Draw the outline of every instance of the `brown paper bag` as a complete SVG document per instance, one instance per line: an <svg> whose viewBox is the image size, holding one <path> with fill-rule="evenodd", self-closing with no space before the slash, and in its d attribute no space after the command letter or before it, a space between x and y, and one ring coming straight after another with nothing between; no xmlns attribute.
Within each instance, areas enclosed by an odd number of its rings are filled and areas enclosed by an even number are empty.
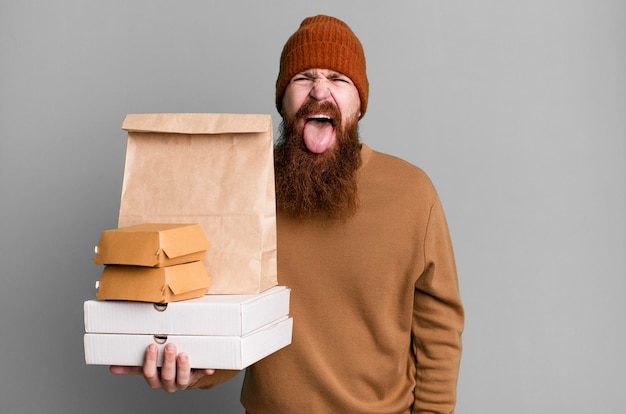
<svg viewBox="0 0 626 414"><path fill-rule="evenodd" d="M277 284L276 261L276 222L272 130L271 115L223 114L128 114L121 127L128 132L128 138L118 226L122 227L142 223L199 223L212 246L202 260L212 281L208 294L255 294Z"/></svg>

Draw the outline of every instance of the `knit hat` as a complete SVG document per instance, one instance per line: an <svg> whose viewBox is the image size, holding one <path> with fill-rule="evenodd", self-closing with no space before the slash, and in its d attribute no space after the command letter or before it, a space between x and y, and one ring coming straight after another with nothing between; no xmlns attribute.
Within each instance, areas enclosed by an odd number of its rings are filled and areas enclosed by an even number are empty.
<svg viewBox="0 0 626 414"><path fill-rule="evenodd" d="M281 53L279 74L276 83L276 108L281 112L282 102L286 87L293 76L308 69L317 68L333 70L341 73L349 77L357 88L361 103L361 119L366 112L369 86L366 71L366 63L363 49L359 40L346 23L333 17L322 15L305 18L299 28L287 41Z"/></svg>

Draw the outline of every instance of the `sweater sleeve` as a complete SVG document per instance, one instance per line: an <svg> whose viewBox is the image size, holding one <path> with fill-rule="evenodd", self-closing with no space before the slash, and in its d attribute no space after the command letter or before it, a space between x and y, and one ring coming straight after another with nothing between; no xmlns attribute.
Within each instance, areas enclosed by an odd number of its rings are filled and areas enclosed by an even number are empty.
<svg viewBox="0 0 626 414"><path fill-rule="evenodd" d="M209 389L217 385L225 382L231 379L237 375L241 371L237 370L215 370L215 374L202 377L201 379L187 389Z"/></svg>
<svg viewBox="0 0 626 414"><path fill-rule="evenodd" d="M456 389L462 348L461 339L464 323L464 312L460 297L455 261L447 224L439 198L431 208L424 243L424 269L415 286L412 334L414 350L417 360L414 413L454 413L456 402Z"/></svg>

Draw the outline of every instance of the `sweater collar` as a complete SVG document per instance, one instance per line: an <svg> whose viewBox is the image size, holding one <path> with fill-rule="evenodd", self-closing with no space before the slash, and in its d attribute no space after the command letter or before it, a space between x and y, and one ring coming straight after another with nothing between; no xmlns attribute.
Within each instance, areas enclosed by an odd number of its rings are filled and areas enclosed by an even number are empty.
<svg viewBox="0 0 626 414"><path fill-rule="evenodd" d="M361 164L360 169L363 169L367 164L371 158L371 157L373 153L372 149L364 143L361 143Z"/></svg>

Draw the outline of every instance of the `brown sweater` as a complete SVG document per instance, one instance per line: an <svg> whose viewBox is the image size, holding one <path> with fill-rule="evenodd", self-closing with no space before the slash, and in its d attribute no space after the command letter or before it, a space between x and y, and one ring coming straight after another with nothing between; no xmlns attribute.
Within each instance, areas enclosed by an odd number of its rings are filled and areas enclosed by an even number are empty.
<svg viewBox="0 0 626 414"><path fill-rule="evenodd" d="M278 283L292 288L291 313L294 319L293 341L291 345L265 358L247 369L242 392L242 404L251 414L305 413L450 413L454 411L464 317L459 292L453 253L445 217L435 189L423 171L397 158L373 151L363 144L363 164L359 173L360 209L356 216L346 222L313 221L304 224L278 216ZM219 372L198 383L196 387L207 387L231 377L233 372Z"/></svg>

